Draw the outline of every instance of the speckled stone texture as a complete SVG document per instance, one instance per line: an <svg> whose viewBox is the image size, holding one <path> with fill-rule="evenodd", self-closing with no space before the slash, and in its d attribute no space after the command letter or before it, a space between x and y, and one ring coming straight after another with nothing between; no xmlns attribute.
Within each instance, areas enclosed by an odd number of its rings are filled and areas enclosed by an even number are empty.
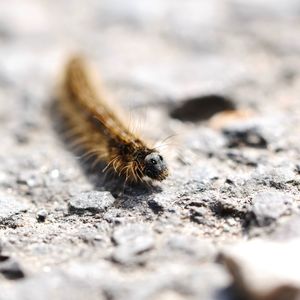
<svg viewBox="0 0 300 300"><path fill-rule="evenodd" d="M271 239L282 245L299 236L300 138L300 2L296 0L252 0L182 0L88 0L84 1L12 0L0 3L0 300L67 299L126 299L210 299L214 300L267 299L256 292L255 283L248 274L244 285L239 285L240 278L233 277L226 258L235 263L235 270L243 275L244 266L238 265L248 257L247 239L259 239L265 256ZM99 168L94 169L70 149L60 132L60 123L53 107L56 88L66 60L71 54L81 52L94 63L108 90L130 117L130 126L140 130L145 137L156 142L162 141L160 148L169 165L170 177L153 188L129 187L114 178L106 177ZM222 252L225 246L233 247L242 241L246 244L236 258L236 251ZM284 262L274 260L274 267L283 279L288 268L280 269ZM251 268L258 267L264 256L252 256ZM282 299L273 281L272 300ZM283 245L281 258L290 254ZM299 287L293 289L293 299L297 299Z"/></svg>

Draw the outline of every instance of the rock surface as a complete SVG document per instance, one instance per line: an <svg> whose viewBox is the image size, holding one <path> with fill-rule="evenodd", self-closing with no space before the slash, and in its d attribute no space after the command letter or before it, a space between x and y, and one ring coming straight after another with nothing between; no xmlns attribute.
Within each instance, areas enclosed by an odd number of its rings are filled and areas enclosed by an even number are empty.
<svg viewBox="0 0 300 300"><path fill-rule="evenodd" d="M300 142L300 44L299 40L300 4L298 0L279 1L211 0L193 1L153 0L21 1L0 1L0 250L0 300L14 300L65 299L66 294L76 300L97 299L189 299L236 300L236 277L217 261L217 255L225 245L255 238L276 241L287 255L291 251L284 246L293 238L299 238ZM116 178L108 176L71 151L60 130L61 125L53 105L64 62L74 53L82 53L93 62L110 94L129 116L131 128L140 129L141 135L154 142L168 162L170 175L168 179L150 188L125 185ZM269 246L249 246L254 271L258 269ZM249 273L240 299L261 287ZM280 278L288 278L282 259L272 266ZM286 264L297 262L294 253ZM247 243L242 253L248 256ZM270 274L263 269L261 277Z"/></svg>

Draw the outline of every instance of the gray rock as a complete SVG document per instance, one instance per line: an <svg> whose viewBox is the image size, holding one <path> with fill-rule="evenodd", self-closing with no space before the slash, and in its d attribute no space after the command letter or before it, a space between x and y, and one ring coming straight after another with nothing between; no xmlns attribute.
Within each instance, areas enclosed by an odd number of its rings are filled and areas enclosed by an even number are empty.
<svg viewBox="0 0 300 300"><path fill-rule="evenodd" d="M116 229L113 234L112 239L117 246L112 256L112 259L117 262L124 264L141 263L145 260L143 254L151 250L154 246L154 239L152 231L146 225L140 224L129 224L121 228Z"/></svg>
<svg viewBox="0 0 300 300"><path fill-rule="evenodd" d="M114 201L115 203L115 198L112 196L110 192L91 191L93 192L84 192L72 197L69 202L69 209L70 213L81 214L89 212L92 213L96 213L103 212L113 205Z"/></svg>
<svg viewBox="0 0 300 300"><path fill-rule="evenodd" d="M28 207L24 204L15 198L9 195L10 196L4 195L0 195L0 223L1 223L8 220L14 216L22 212L24 212L26 211Z"/></svg>
<svg viewBox="0 0 300 300"><path fill-rule="evenodd" d="M290 213L292 208L293 200L291 196L278 192L261 192L256 195L253 201L253 205L251 209L256 221L259 226L266 226L277 220L282 215Z"/></svg>

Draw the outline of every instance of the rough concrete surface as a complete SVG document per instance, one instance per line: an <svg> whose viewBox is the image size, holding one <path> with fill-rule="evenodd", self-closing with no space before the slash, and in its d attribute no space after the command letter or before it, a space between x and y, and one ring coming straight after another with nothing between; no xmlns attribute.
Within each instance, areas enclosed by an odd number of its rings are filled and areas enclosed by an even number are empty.
<svg viewBox="0 0 300 300"><path fill-rule="evenodd" d="M255 272L248 274L243 285L239 285L245 267L238 262L245 261L250 251L231 251L228 257L222 247L239 247L234 244L244 242L243 249L247 249L248 240L259 238L264 256L272 248L267 240L276 240L275 247L299 236L300 138L300 2L296 0L277 1L215 0L188 1L160 0L89 0L84 1L12 0L0 2L0 300L75 299L160 299L266 299L248 290L255 291ZM113 178L105 178L100 169L93 169L71 150L57 129L60 124L52 107L63 64L70 55L80 52L93 61L110 93L128 113L133 127L140 129L144 136L156 142L163 141L160 148L168 162L170 173L168 179L152 188L130 187ZM272 255L269 259L280 278L286 278L287 268ZM265 270L259 266L262 256L255 258L256 250L251 258L252 270ZM272 299L285 299L279 291L274 280L272 287ZM288 299L299 299L299 285L293 290ZM278 252L282 258L289 255L288 247L282 247ZM233 274L226 257L236 263Z"/></svg>

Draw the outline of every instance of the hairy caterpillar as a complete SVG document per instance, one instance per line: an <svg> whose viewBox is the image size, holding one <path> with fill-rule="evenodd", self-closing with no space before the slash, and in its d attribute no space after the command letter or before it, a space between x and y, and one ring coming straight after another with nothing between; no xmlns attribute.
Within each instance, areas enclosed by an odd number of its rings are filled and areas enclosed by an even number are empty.
<svg viewBox="0 0 300 300"><path fill-rule="evenodd" d="M147 143L130 131L125 124L117 115L109 100L101 88L97 88L94 84L90 68L84 59L80 55L70 59L66 66L63 80L58 97L58 107L62 114L66 120L75 144L81 148L86 154L95 157L95 163L102 161L106 163L105 170L111 169L117 174L125 178L125 182L146 183L149 179L160 181L164 180L168 175L168 168L163 158L157 150L153 147L148 146Z"/></svg>

